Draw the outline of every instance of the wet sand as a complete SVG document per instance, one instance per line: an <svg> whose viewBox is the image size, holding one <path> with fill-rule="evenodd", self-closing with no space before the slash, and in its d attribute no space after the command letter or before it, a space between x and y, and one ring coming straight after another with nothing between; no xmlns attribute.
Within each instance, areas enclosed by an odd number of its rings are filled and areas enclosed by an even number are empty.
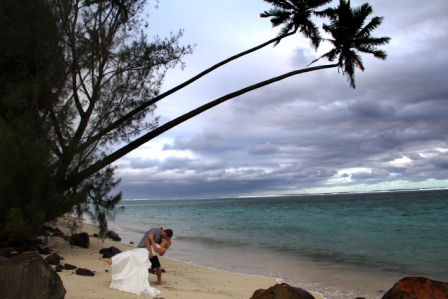
<svg viewBox="0 0 448 299"><path fill-rule="evenodd" d="M269 288L277 283L275 278L239 274L201 267L170 259L168 250L166 257L160 257L162 267L167 272L162 275L162 285L158 285L155 275L149 274L150 285L160 290L162 294L154 298L175 299L246 299L250 298L255 290ZM94 271L95 276L80 276L75 274L75 270L63 270L59 274L67 291L65 299L80 298L136 298L145 297L110 289L110 275L106 272L110 267L100 260L101 256L100 249L114 246L122 251L134 249L134 246L124 244L107 239L103 241L91 236L99 231L96 226L85 223L80 231L90 234L90 247L87 249L71 245L63 239L55 237L48 237L48 247L65 259L61 263L66 263ZM317 294L312 294L317 298L321 297ZM58 227L64 231L63 227Z"/></svg>

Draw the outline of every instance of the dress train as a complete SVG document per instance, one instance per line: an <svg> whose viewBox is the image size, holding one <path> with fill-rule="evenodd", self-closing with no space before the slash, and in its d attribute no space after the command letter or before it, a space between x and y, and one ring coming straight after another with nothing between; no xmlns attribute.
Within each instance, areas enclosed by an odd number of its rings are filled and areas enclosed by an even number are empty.
<svg viewBox="0 0 448 299"><path fill-rule="evenodd" d="M146 248L136 248L136 249L125 251L112 257L111 274L112 281L109 288L140 295L145 295L156 296L161 294L161 292L155 288L151 287L148 280L148 269L152 266L148 258L148 252Z"/></svg>

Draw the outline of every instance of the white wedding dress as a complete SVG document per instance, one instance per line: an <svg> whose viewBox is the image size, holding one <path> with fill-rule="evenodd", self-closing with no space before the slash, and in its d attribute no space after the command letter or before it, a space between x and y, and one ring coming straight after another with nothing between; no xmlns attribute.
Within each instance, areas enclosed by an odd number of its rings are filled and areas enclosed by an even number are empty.
<svg viewBox="0 0 448 299"><path fill-rule="evenodd" d="M110 288L139 295L144 295L157 296L161 294L161 292L155 288L151 287L148 278L148 270L151 266L151 262L149 260L148 252L146 248L136 248L136 249L125 251L112 257L111 274L112 282L111 280Z"/></svg>

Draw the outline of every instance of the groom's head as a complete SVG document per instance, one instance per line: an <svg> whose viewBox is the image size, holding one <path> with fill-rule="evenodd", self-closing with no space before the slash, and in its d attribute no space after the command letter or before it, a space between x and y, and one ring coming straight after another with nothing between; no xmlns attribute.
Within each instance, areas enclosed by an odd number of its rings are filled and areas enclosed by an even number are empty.
<svg viewBox="0 0 448 299"><path fill-rule="evenodd" d="M173 231L170 229L165 229L167 230L161 229L161 237L164 238L169 238L171 239L173 235Z"/></svg>

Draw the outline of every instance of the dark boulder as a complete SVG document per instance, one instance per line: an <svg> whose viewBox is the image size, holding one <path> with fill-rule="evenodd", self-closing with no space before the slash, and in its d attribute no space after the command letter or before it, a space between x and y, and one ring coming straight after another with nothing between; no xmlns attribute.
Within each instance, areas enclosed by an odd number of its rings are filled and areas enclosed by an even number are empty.
<svg viewBox="0 0 448 299"><path fill-rule="evenodd" d="M83 248L89 248L90 244L89 235L85 232L81 233L72 235L70 239L70 245L79 246Z"/></svg>
<svg viewBox="0 0 448 299"><path fill-rule="evenodd" d="M51 252L53 251L48 248L49 247L43 248L39 246L36 246L37 251L41 254L46 255L53 253Z"/></svg>
<svg viewBox="0 0 448 299"><path fill-rule="evenodd" d="M75 272L77 274L83 276L94 276L94 274L91 270L82 268L78 268Z"/></svg>
<svg viewBox="0 0 448 299"><path fill-rule="evenodd" d="M38 246L43 246L45 245L42 239L35 238L37 239L31 239L29 240L30 244L31 244L37 247Z"/></svg>
<svg viewBox="0 0 448 299"><path fill-rule="evenodd" d="M98 252L103 255L102 258L110 258L116 255L117 254L121 253L122 251L117 248L113 246L111 247L102 249Z"/></svg>
<svg viewBox="0 0 448 299"><path fill-rule="evenodd" d="M397 282L390 290L383 295L382 299L448 299L448 283L443 282L421 277L405 277Z"/></svg>
<svg viewBox="0 0 448 299"><path fill-rule="evenodd" d="M42 227L41 225L40 231L40 235L45 236L50 236L50 232L52 234L54 234L54 228L49 226L43 225Z"/></svg>
<svg viewBox="0 0 448 299"><path fill-rule="evenodd" d="M310 293L305 290L296 287L292 287L286 284L276 284L276 285L267 289L262 289L256 290L250 299L315 299Z"/></svg>
<svg viewBox="0 0 448 299"><path fill-rule="evenodd" d="M110 238L115 241L121 241L121 239L118 234L112 231L108 231L106 235L106 237Z"/></svg>
<svg viewBox="0 0 448 299"><path fill-rule="evenodd" d="M77 267L73 265L65 263L64 268L65 266L65 270L72 270L77 269Z"/></svg>
<svg viewBox="0 0 448 299"><path fill-rule="evenodd" d="M59 228L55 228L53 234L53 236L64 238L65 236L65 235Z"/></svg>
<svg viewBox="0 0 448 299"><path fill-rule="evenodd" d="M56 266L60 264L61 258L57 253L54 253L49 256L45 258L45 262L46 260L49 264L54 265Z"/></svg>
<svg viewBox="0 0 448 299"><path fill-rule="evenodd" d="M104 252L102 256L102 258L111 258L113 256L110 252L106 251L108 252Z"/></svg>
<svg viewBox="0 0 448 299"><path fill-rule="evenodd" d="M109 248L109 250L113 256L114 256L122 252L122 251L117 248L113 246Z"/></svg>
<svg viewBox="0 0 448 299"><path fill-rule="evenodd" d="M49 264L36 252L30 252L15 256L0 264L0 298L20 298L63 299L66 293L62 280Z"/></svg>
<svg viewBox="0 0 448 299"><path fill-rule="evenodd" d="M6 257L7 258L11 257L12 253L12 250L14 249L10 248L0 248L0 256Z"/></svg>

